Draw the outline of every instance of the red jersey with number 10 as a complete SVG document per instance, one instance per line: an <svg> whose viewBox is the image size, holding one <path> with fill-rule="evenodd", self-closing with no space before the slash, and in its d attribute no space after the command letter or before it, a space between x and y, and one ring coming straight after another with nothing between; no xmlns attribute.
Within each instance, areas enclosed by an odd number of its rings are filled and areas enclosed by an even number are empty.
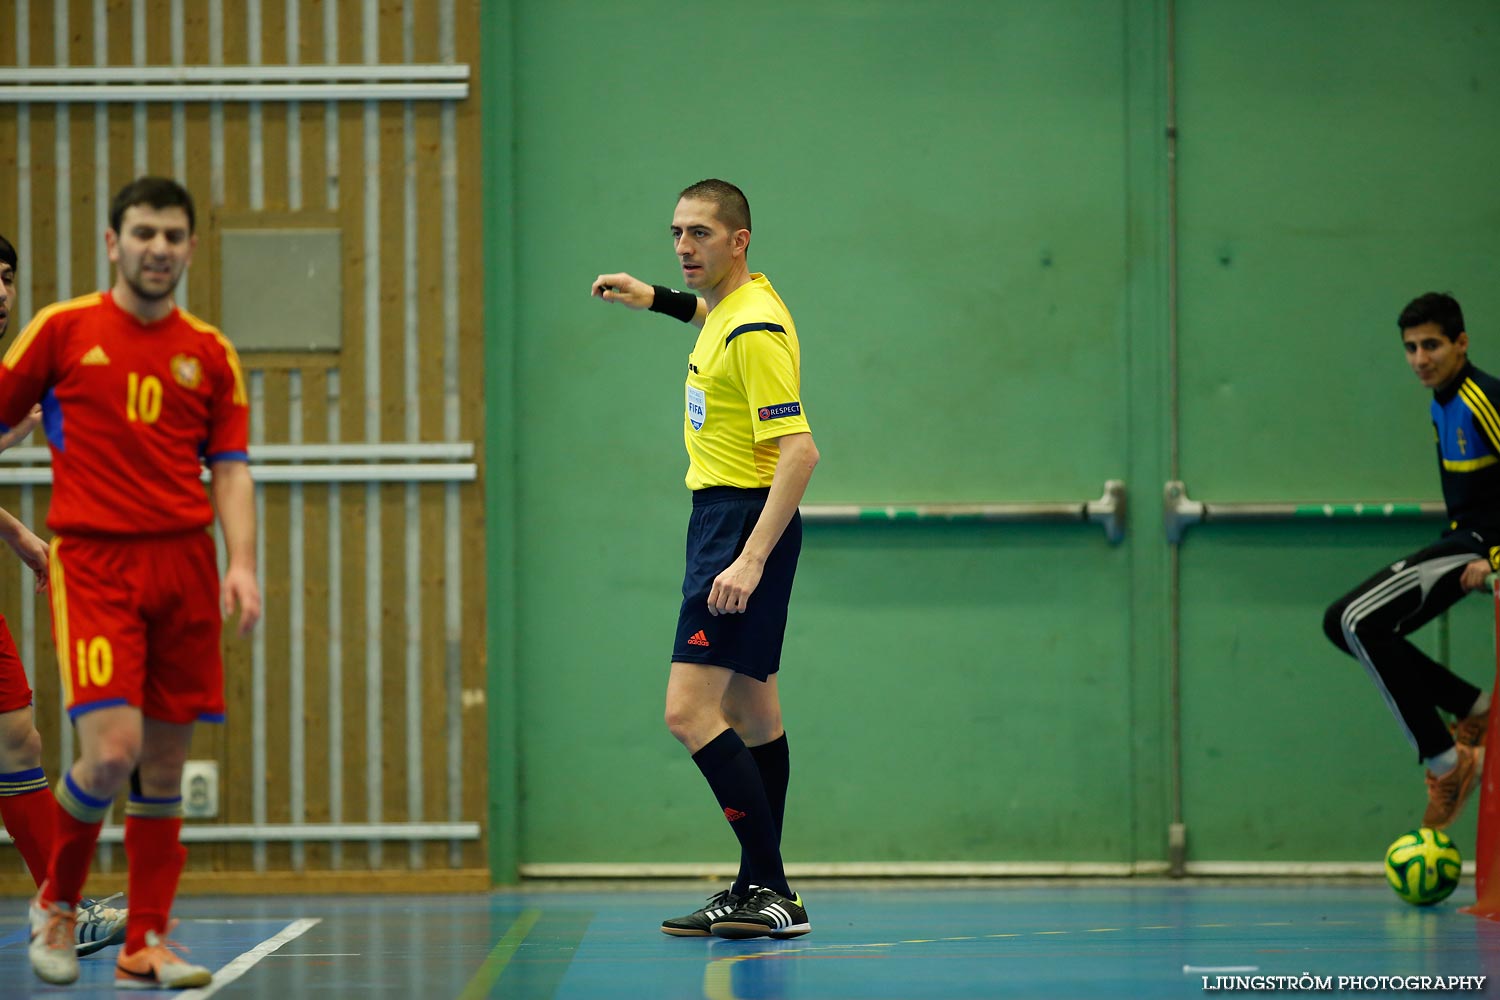
<svg viewBox="0 0 1500 1000"><path fill-rule="evenodd" d="M143 535L198 530L211 524L214 514L201 478L204 463L226 460L248 461L248 398L237 355L221 331L181 310L146 325L102 292L51 305L38 313L0 360L0 422L10 428L22 420L37 401L43 403L43 425L53 457L53 493L46 525L57 534Z"/></svg>

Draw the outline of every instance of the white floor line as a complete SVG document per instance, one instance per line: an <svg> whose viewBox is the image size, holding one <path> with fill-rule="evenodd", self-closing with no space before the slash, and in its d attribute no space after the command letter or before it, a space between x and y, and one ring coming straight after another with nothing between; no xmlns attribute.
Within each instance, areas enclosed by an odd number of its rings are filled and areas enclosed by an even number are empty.
<svg viewBox="0 0 1500 1000"><path fill-rule="evenodd" d="M305 918L294 921L277 934L237 957L213 974L213 981L208 987L186 990L175 995L182 1000L198 1000L209 997L241 976L262 959L299 937L321 922L321 918Z"/></svg>

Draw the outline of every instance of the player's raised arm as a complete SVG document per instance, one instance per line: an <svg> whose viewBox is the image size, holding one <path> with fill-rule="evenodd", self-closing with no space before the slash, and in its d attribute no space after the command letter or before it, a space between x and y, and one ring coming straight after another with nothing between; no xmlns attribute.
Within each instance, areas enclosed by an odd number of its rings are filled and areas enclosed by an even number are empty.
<svg viewBox="0 0 1500 1000"><path fill-rule="evenodd" d="M600 274L592 284L591 295L607 302L615 302L635 310L645 309L671 316L701 329L709 311L704 300L691 293L679 291L662 286L650 285L626 273Z"/></svg>

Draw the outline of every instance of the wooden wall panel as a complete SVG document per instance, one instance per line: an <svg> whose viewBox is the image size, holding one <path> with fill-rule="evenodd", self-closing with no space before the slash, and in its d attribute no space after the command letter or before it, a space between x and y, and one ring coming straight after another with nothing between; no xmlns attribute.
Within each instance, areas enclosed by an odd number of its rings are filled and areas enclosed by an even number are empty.
<svg viewBox="0 0 1500 1000"><path fill-rule="evenodd" d="M325 442L335 414L341 442L367 440L366 351L379 352L377 432L384 441L406 441L408 416L415 413L421 441L441 441L445 435L442 112L437 102L381 102L372 118L378 154L367 173L365 104L345 101L334 112L335 158L330 162L327 103L220 105L223 146L213 146L213 106L187 101L182 111L183 181L198 201L199 245L181 293L188 310L217 323L222 280L255 281L255 275L221 276L215 242L226 216L333 211L343 234L343 347L336 358L243 357L261 385L259 440ZM419 634L407 636L407 486L388 483L369 495L363 484L343 484L332 512L328 485L307 485L296 504L289 486L264 486L263 559L267 821L289 822L292 732L304 741L306 820L330 822L336 781L345 823L368 819L366 740L373 730L381 738L379 819L448 821L448 698L444 547L446 486L417 487ZM22 266L22 314L98 286L102 248L96 178L102 170L109 195L138 173L137 129L145 127L144 170L176 175L174 106L118 103L97 114L95 104L29 106L31 228ZM460 438L482 453L482 234L477 213L480 185L477 101L458 104ZM227 725L199 727L192 753L221 763L221 823L253 822L252 641L237 639L230 624L225 631ZM13 65L21 48L32 65L94 65L97 56L93 0L16 0L28 3L28 37L19 40L0 22L0 62ZM463 550L461 661L464 690L484 689L484 565L472 557L483 537L481 486L459 487ZM375 37L379 62L438 62L442 0L412 0L411 27L404 25L405 0L380 0ZM59 687L45 595L28 625L35 630L37 717L46 745L44 765L55 778L61 762ZM462 819L484 821L485 706L465 699L462 714ZM342 845L307 844L302 858L309 871L369 866L400 873L414 860L406 842L387 843L373 853L359 840ZM295 7L295 61L315 65L328 62L327 3L302 0ZM249 0L220 0L222 63L248 64L253 53ZM364 62L366 54L363 2L338 0L333 8L337 63ZM135 0L108 0L103 52L109 65L132 65ZM202 875L251 871L255 852L249 844L193 844L188 869ZM259 3L259 57L267 65L288 62L288 7L279 1ZM144 0L147 65L171 65L171 0ZM188 66L211 63L210 3L184 3L183 58ZM0 232L13 238L22 181L15 143L0 148ZM478 3L457 0L455 37L477 93ZM416 268L405 262L408 117L414 134ZM22 630L22 572L0 566L0 604L18 635ZM367 609L366 523L379 523L379 607ZM418 313L417 392L407 392L406 305L414 296ZM419 726L422 765L420 805L409 808L408 725ZM419 718L407 719L409 637L420 650ZM380 656L379 711L366 712L371 625ZM289 670L295 641L304 665L304 707L294 718ZM419 868L451 867L445 841L419 850ZM294 851L274 843L265 852L272 872L292 868ZM293 580L290 536L300 518L304 579ZM366 259L367 196L373 201L379 259ZM485 865L483 844L464 844L458 861L467 869ZM15 136L23 113L12 105L0 107L0 131ZM333 683L328 646L336 628L341 638L340 681ZM123 854L102 852L100 871L114 878L123 870ZM375 289L374 341L367 338L365 282ZM22 490L0 486L0 504L18 513ZM300 382L301 424L291 427L294 371ZM49 491L36 489L34 521L42 521ZM329 533L336 523L342 544L337 560L330 560ZM341 774L328 766L333 740L340 740ZM275 322L275 289L266 289L267 322ZM290 630L294 603L304 616L300 637ZM0 853L0 889L15 867ZM66 262L67 286L59 285L60 253ZM337 712L342 736L329 724Z"/></svg>

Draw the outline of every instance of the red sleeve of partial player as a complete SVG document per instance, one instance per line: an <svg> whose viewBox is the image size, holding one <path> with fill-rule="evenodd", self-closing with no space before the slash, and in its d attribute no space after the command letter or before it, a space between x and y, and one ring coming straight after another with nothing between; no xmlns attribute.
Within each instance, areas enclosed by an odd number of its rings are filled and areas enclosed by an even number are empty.
<svg viewBox="0 0 1500 1000"><path fill-rule="evenodd" d="M56 304L39 312L11 345L0 362L0 423L9 428L19 423L39 401L55 379L54 360L59 331L68 321L69 314L81 300Z"/></svg>
<svg viewBox="0 0 1500 1000"><path fill-rule="evenodd" d="M217 461L249 461L248 440L249 416L248 395L243 374L237 354L230 342L220 334L215 338L221 351L216 360L211 408L209 437L204 458L206 463L210 465Z"/></svg>

